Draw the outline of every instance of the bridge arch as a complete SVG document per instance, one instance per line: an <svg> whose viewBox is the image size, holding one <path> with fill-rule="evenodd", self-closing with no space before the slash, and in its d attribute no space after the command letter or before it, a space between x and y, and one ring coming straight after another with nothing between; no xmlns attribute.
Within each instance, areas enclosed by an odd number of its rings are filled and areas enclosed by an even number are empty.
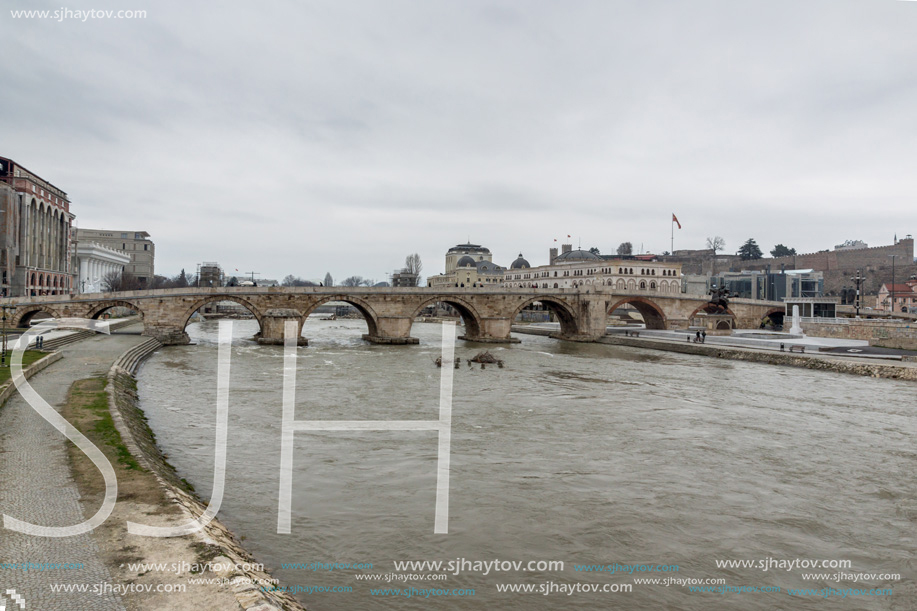
<svg viewBox="0 0 917 611"><path fill-rule="evenodd" d="M132 310L138 313L142 319L144 315L142 309L134 303L123 300L110 300L98 304L90 309L86 316L87 318L94 319L98 319L108 310L115 307L124 307Z"/></svg>
<svg viewBox="0 0 917 611"><path fill-rule="evenodd" d="M244 298L232 295L212 295L198 300L181 314L178 321L182 332L186 328L193 314L208 304L223 301L231 301L245 307L255 318L259 325L259 336L263 329L262 320L263 314L252 302Z"/></svg>
<svg viewBox="0 0 917 611"><path fill-rule="evenodd" d="M765 319L770 319L775 326L781 327L784 325L785 313L785 308L775 307L769 310L762 318L762 325Z"/></svg>
<svg viewBox="0 0 917 611"><path fill-rule="evenodd" d="M368 335L373 336L378 336L378 315L369 303L361 298L345 294L337 294L324 297L308 307L303 313L299 323L300 335L303 329L304 324L310 314L314 312L317 308L326 303L332 301L339 301L347 303L355 307L365 319L368 329Z"/></svg>
<svg viewBox="0 0 917 611"><path fill-rule="evenodd" d="M569 336L574 336L579 335L579 324L575 309L569 304L561 298L550 296L538 296L526 299L517 306L510 317L511 322L515 321L517 317L525 307L537 301L546 306L557 318L560 323L560 330L562 335Z"/></svg>
<svg viewBox="0 0 917 611"><path fill-rule="evenodd" d="M444 303L451 306L456 309L459 313L465 326L465 333L466 337L479 337L481 334L481 321L482 317L473 304L464 298L451 296L435 296L421 303L413 312L411 316L411 323L428 306L435 303Z"/></svg>
<svg viewBox="0 0 917 611"><path fill-rule="evenodd" d="M631 305L640 313L644 320L647 329L667 329L667 318L660 306L647 298L634 296L622 298L606 309L606 313L614 312L618 308L624 305Z"/></svg>
<svg viewBox="0 0 917 611"><path fill-rule="evenodd" d="M10 320L10 328L28 328L37 314L43 313L52 318L61 318L60 314L55 309L40 305L25 307L22 312L16 312Z"/></svg>
<svg viewBox="0 0 917 611"><path fill-rule="evenodd" d="M695 309L691 314L687 320L691 321L701 312L712 313L710 314L718 313L722 313L717 307L709 303L707 303ZM726 309L725 313L731 315L735 318L735 315L731 309L727 308Z"/></svg>

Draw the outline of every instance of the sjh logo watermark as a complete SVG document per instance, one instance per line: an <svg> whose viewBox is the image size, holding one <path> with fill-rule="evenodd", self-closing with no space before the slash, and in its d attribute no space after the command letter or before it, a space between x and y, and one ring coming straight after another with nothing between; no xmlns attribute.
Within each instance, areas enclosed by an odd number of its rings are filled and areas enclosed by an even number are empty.
<svg viewBox="0 0 917 611"><path fill-rule="evenodd" d="M390 431L394 430L435 431L438 435L437 474L434 534L448 534L452 404L455 334L455 322L442 323L442 344L439 411L438 420L375 421L359 420L342 421L294 420L296 385L298 324L291 320L284 326L283 406L277 534L291 533L293 443L295 431ZM114 469L102 451L65 419L33 389L25 378L22 367L23 353L35 337L59 327L88 329L109 334L109 323L86 319L62 319L43 322L31 328L20 336L14 345L11 363L11 374L14 385L29 405L43 418L58 430L92 461L102 474L106 490L103 502L96 514L83 522L72 526L40 526L3 514L3 526L7 529L36 536L51 537L66 537L87 533L103 523L111 515L117 500L117 478ZM226 467L232 327L232 321L222 320L219 324L218 346L216 426L213 491L208 506L202 516L183 525L171 527L152 526L127 521L127 533L152 537L176 537L196 532L204 528L218 513L223 499Z"/></svg>
<svg viewBox="0 0 917 611"><path fill-rule="evenodd" d="M9 607L9 611L14 611L17 607L22 610L26 609L26 602L23 596L17 593L15 589L7 589L5 592L5 596L0 595L0 611L7 611L8 607L8 602L13 606Z"/></svg>

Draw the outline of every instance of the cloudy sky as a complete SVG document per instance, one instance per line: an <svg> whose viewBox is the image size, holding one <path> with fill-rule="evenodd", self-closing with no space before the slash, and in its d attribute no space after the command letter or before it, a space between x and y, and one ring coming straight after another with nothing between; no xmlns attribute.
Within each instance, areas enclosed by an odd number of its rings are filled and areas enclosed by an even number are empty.
<svg viewBox="0 0 917 611"><path fill-rule="evenodd" d="M543 264L556 238L611 252L624 240L652 253L668 250L673 211L684 225L675 235L675 248L703 248L706 236L724 236L728 253L754 237L765 252L780 242L809 253L855 238L876 246L917 230L917 2L890 0L678 0L526 1L419 0L186 3L156 0L36 2L3 1L0 26L3 73L0 91L0 151L68 192L79 227L148 230L157 244L157 273L172 274L205 260L279 279L289 273L313 279L354 275L383 280L413 251L422 254L425 275L442 272L447 247L468 240L488 246L505 266L521 251L534 264ZM14 19L11 9L146 10L145 19Z"/></svg>

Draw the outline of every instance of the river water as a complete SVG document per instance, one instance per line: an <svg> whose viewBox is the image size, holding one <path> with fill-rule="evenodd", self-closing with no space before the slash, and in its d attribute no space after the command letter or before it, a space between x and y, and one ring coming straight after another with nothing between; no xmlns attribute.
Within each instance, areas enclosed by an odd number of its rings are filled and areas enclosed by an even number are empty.
<svg viewBox="0 0 917 611"><path fill-rule="evenodd" d="M286 586L353 588L350 592L318 592L297 594L313 611L363 609L648 609L914 609L917 500L916 387L909 383L596 344L578 344L525 335L521 344L493 347L456 342L456 355L464 359L487 347L506 361L506 368L465 366L454 372L449 535L433 534L438 439L433 431L295 433L292 535L276 535L281 431L283 347L260 346L249 339L257 329L255 321L234 321L227 485L220 517ZM438 418L440 324L416 324L412 334L422 341L416 346L377 346L363 343L364 322L308 320L303 331L311 344L298 350L296 413L297 420L434 420ZM161 349L148 360L138 375L142 405L168 459L206 500L211 493L216 400L217 322L211 321L188 326L194 345ZM391 575L394 561L459 560L564 561L564 570L464 571L440 581L366 582L355 575ZM809 559L851 561L841 572L901 574L901 580L873 578L862 581L805 580L803 568L717 568L717 560L778 561ZM781 588L781 592L692 593L687 586L634 584L636 578L723 579L730 588ZM790 595L787 588L893 588L892 596ZM474 589L474 596L372 596L371 588ZM573 565L677 565L677 572L583 572ZM372 570L281 569L282 563L372 563ZM557 592L577 584L633 584L631 593ZM499 593L497 584L535 584L536 593ZM838 573L838 568L818 568L815 573Z"/></svg>

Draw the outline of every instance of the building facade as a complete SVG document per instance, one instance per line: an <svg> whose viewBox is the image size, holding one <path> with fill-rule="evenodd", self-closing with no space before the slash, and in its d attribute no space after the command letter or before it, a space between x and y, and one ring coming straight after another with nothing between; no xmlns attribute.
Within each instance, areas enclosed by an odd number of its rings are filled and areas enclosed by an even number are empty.
<svg viewBox="0 0 917 611"><path fill-rule="evenodd" d="M886 311L917 313L917 280L909 280L905 283L887 284L883 284L880 289L876 301L876 309Z"/></svg>
<svg viewBox="0 0 917 611"><path fill-rule="evenodd" d="M402 269L402 270L394 272L392 275L391 284L392 287L416 287L418 283L419 278L418 274Z"/></svg>
<svg viewBox="0 0 917 611"><path fill-rule="evenodd" d="M75 247L78 273L75 286L75 292L82 293L96 293L108 290L106 279L111 274L122 275L125 266L130 263L130 257L125 253L99 244L88 242L78 242Z"/></svg>
<svg viewBox="0 0 917 611"><path fill-rule="evenodd" d="M70 200L65 192L12 160L0 157L0 271L0 292L5 296L27 296L69 294L73 292L73 278L71 230L74 216L70 211Z"/></svg>
<svg viewBox="0 0 917 611"><path fill-rule="evenodd" d="M452 247L446 253L444 274L427 277L427 286L436 288L500 286L503 281L505 269L492 261L492 254L488 248L475 244L467 243Z"/></svg>
<svg viewBox="0 0 917 611"><path fill-rule="evenodd" d="M708 285L729 288L732 297L750 299L781 301L787 298L814 298L824 296L824 282L823 273L815 270L786 270L782 272L752 271L726 272L710 278Z"/></svg>
<svg viewBox="0 0 917 611"><path fill-rule="evenodd" d="M220 287L224 286L224 272L218 262L203 262L200 265L197 285L201 287Z"/></svg>
<svg viewBox="0 0 917 611"><path fill-rule="evenodd" d="M643 291L668 294L681 292L681 264L659 261L652 255L620 256L604 256L580 249L574 250L570 244L564 244L559 255L555 247L549 250L550 265L531 267L521 254L505 272L503 283L507 288L556 288L603 287L621 291Z"/></svg>
<svg viewBox="0 0 917 611"><path fill-rule="evenodd" d="M142 288L154 277L155 245L150 239L149 233L142 231L108 230L76 228L76 241L81 242L91 242L125 252L130 258L130 262L124 266L124 272L132 274L139 282Z"/></svg>

